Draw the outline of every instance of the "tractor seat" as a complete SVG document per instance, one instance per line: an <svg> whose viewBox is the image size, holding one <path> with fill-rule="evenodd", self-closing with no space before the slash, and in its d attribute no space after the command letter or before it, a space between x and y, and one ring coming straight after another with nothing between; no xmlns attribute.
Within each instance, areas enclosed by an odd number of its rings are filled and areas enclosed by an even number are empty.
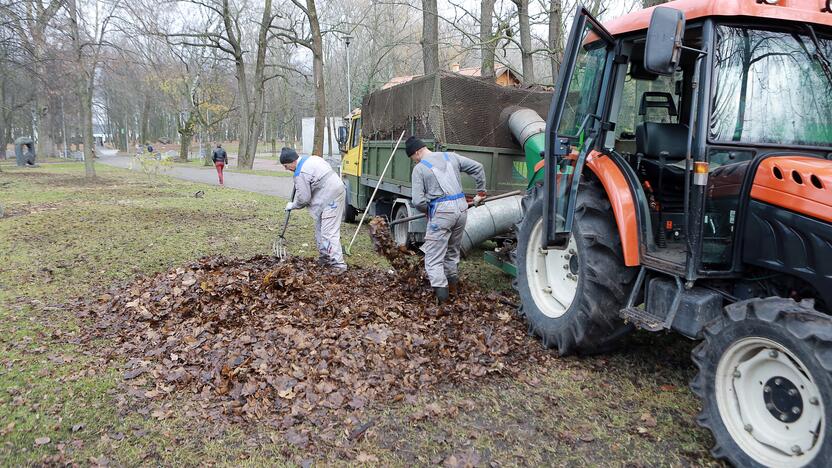
<svg viewBox="0 0 832 468"><path fill-rule="evenodd" d="M685 158L687 149L687 142L688 126L684 124L645 122L636 127L636 150L645 159L659 161L663 156L667 163L674 163Z"/></svg>
<svg viewBox="0 0 832 468"><path fill-rule="evenodd" d="M636 127L636 150L640 157L639 172L644 179L650 182L656 197L666 211L681 211L684 197L684 170L674 165L685 158L687 150L688 125L677 123L644 122ZM653 107L666 108L671 117L678 115L670 93L656 92L645 92L642 97L639 115L645 115L648 108Z"/></svg>

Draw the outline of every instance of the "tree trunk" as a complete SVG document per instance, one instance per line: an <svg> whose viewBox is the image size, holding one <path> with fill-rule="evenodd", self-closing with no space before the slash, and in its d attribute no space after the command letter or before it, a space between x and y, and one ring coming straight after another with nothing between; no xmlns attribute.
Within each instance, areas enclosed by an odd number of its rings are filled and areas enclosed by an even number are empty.
<svg viewBox="0 0 832 468"><path fill-rule="evenodd" d="M180 150L178 160L181 162L187 162L189 157L189 149L195 132L197 121L196 113L199 109L195 109L189 113L187 120L185 120L177 131L180 137Z"/></svg>
<svg viewBox="0 0 832 468"><path fill-rule="evenodd" d="M512 0L517 7L519 23L522 65L524 84L534 84L535 80L534 67L532 51L532 45L529 14L529 4L528 0Z"/></svg>
<svg viewBox="0 0 832 468"><path fill-rule="evenodd" d="M92 120L92 95L95 76L95 68L94 63L89 75L85 69L84 58L81 41L76 0L67 0L67 5L75 63L72 65L77 95L79 100L80 124L82 136L85 167L85 175L88 180L96 177L94 162L93 133Z"/></svg>
<svg viewBox="0 0 832 468"><path fill-rule="evenodd" d="M36 155L43 158L53 155L54 147L50 133L48 106L49 101L41 86L36 86L37 90L35 93L35 104L36 108L35 114L36 118L34 131L37 133L36 150Z"/></svg>
<svg viewBox="0 0 832 468"><path fill-rule="evenodd" d="M548 44L552 76L552 83L557 82L558 71L563 59L562 24L562 4L561 0L550 0L549 19Z"/></svg>
<svg viewBox="0 0 832 468"><path fill-rule="evenodd" d="M333 140L332 138L333 134L334 122L332 118L328 117L327 118L326 131L328 147L327 155L331 157L333 153Z"/></svg>
<svg viewBox="0 0 832 468"><path fill-rule="evenodd" d="M422 38L421 42L423 55L424 73L426 75L434 73L438 71L440 66L439 62L438 31L438 15L437 0L422 0L423 10L423 23Z"/></svg>
<svg viewBox="0 0 832 468"><path fill-rule="evenodd" d="M189 152L193 136L193 132L180 131L180 144L179 161L184 162L188 161Z"/></svg>
<svg viewBox="0 0 832 468"><path fill-rule="evenodd" d="M493 31L493 11L496 0L481 0L480 36L481 48L481 77L494 79L495 75L494 65L495 59L496 38Z"/></svg>
<svg viewBox="0 0 832 468"><path fill-rule="evenodd" d="M148 143L151 141L151 137L149 133L150 123L149 121L150 117L150 98L148 94L144 94L143 98L143 102L140 119L141 121L141 129L140 144Z"/></svg>
<svg viewBox="0 0 832 468"><path fill-rule="evenodd" d="M6 147L8 143L7 136L7 127L11 125L11 122L7 119L6 104L6 80L5 76L0 76L0 159L6 159Z"/></svg>
<svg viewBox="0 0 832 468"><path fill-rule="evenodd" d="M252 114L250 106L247 75L243 49L235 31L235 26L231 16L228 0L222 0L224 28L225 27L228 42L233 51L236 73L236 77L240 107L239 134L238 167L247 169L252 167L245 165L244 155L247 155L249 142L248 137Z"/></svg>
<svg viewBox="0 0 832 468"><path fill-rule="evenodd" d="M35 99L35 119L33 133L37 133L37 138L35 143L36 151L36 155L45 158L51 155L54 149L50 133L48 122L49 103L48 99L48 95L44 85L45 75L43 53L46 46L44 36L44 32L46 25L42 21L48 21L48 18L37 18L31 32L32 38L32 57L35 74L35 79L33 80Z"/></svg>
<svg viewBox="0 0 832 468"><path fill-rule="evenodd" d="M306 0L312 38L313 66L313 76L315 88L315 129L314 133L312 154L323 156L323 151L324 128L326 113L326 99L324 81L323 44L322 37L315 4L315 0Z"/></svg>
<svg viewBox="0 0 832 468"><path fill-rule="evenodd" d="M95 155L93 137L92 114L92 95L91 90L84 81L79 80L78 93L80 109L83 144L83 148L85 171L86 178L91 179L96 177L94 162Z"/></svg>
<svg viewBox="0 0 832 468"><path fill-rule="evenodd" d="M265 0L258 36L254 78L254 105L250 117L248 129L246 152L240 152L238 166L252 170L257 147L263 128L263 116L265 101L265 87L266 53L268 46L268 36L271 20L272 0Z"/></svg>

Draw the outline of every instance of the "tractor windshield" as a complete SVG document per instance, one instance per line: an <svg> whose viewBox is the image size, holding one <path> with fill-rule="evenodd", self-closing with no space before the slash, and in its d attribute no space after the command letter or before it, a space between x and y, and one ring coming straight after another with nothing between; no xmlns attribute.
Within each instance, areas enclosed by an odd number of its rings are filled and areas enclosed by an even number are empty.
<svg viewBox="0 0 832 468"><path fill-rule="evenodd" d="M828 59L832 54L832 40L826 37L813 35L811 30L783 32L726 26L719 26L714 62L716 80L714 90L710 137L712 141L764 144L818 146L825 147L832 146L832 73Z"/></svg>

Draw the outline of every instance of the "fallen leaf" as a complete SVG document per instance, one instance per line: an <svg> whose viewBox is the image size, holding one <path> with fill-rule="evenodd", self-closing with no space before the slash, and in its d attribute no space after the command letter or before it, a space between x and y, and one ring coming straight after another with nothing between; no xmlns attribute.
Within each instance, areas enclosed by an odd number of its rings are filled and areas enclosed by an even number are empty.
<svg viewBox="0 0 832 468"><path fill-rule="evenodd" d="M481 458L478 452L471 450L466 451L450 455L442 462L443 466L450 468L470 468L475 467L481 464Z"/></svg>
<svg viewBox="0 0 832 468"><path fill-rule="evenodd" d="M280 261L268 255L242 259L209 256L105 290L111 299L105 302L97 300L101 293L92 294L89 301L73 307L96 322L73 338L83 342L105 338L115 343L107 357L81 373L81 377L103 372L110 361L125 362L122 395L115 395L119 411L132 411L157 421L177 415L192 420L203 418L211 425L259 424L277 429L279 436L295 446L338 446L338 427L360 439L364 409L394 401L415 407L414 420L457 417L460 412L475 411L477 404L470 400L422 403L422 395L450 385L477 385L494 376L520 377L532 387L541 383L527 367L549 359L547 352L529 344L523 325L517 321L510 301L494 291L481 291L472 283L440 312L429 304L432 292L425 285L422 261L408 249L386 244L392 272L370 268L352 268L340 276L331 275L309 258L293 257ZM578 379L589 380L589 372L577 370ZM20 404L29 404L22 394L14 396Z"/></svg>
<svg viewBox="0 0 832 468"><path fill-rule="evenodd" d="M378 463L378 459L379 458L374 455L362 452L357 455L357 456L355 460L359 463L371 464L372 463Z"/></svg>
<svg viewBox="0 0 832 468"><path fill-rule="evenodd" d="M149 370L145 367L142 367L135 369L125 372L124 377L125 380L128 380L133 379L147 372Z"/></svg>
<svg viewBox="0 0 832 468"><path fill-rule="evenodd" d="M294 428L291 428L286 432L285 437L287 442L300 448L304 448L308 445L309 439L307 435L303 433L299 432Z"/></svg>

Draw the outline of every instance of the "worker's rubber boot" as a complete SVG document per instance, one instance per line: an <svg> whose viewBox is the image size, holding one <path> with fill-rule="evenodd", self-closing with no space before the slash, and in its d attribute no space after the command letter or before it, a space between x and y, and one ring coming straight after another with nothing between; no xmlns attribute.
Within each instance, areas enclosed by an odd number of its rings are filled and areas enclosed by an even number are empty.
<svg viewBox="0 0 832 468"><path fill-rule="evenodd" d="M449 300L449 287L435 287L433 288L437 304L437 305L441 305Z"/></svg>
<svg viewBox="0 0 832 468"><path fill-rule="evenodd" d="M452 298L458 294L459 286L459 278L457 277L447 277L449 294Z"/></svg>

